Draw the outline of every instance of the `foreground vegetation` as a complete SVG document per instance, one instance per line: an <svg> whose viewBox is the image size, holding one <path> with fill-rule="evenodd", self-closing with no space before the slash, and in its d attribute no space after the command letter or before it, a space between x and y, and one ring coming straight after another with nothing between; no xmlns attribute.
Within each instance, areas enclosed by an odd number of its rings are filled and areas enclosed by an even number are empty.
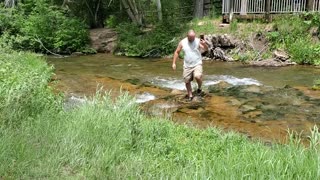
<svg viewBox="0 0 320 180"><path fill-rule="evenodd" d="M176 124L164 119L147 118L139 109L132 98L125 93L113 101L107 94L99 93L85 103L71 109L65 109L61 95L55 95L47 84L52 74L52 68L48 67L43 59L33 54L13 52L9 54L2 52L0 59L0 153L0 177L6 179L70 178L75 179L86 177L90 179L95 178L125 179L130 178L174 178L193 179L197 178L230 179L248 178L253 179L319 179L319 134L316 130L311 137L311 148L305 148L293 142L286 145L275 144L267 146L260 142L253 142L240 135L233 133L226 133L214 128L203 130Z"/></svg>

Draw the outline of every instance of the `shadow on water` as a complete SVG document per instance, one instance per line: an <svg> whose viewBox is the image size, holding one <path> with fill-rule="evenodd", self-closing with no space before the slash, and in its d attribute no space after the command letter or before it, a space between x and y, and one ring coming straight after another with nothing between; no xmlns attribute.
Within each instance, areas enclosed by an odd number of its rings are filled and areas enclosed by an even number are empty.
<svg viewBox="0 0 320 180"><path fill-rule="evenodd" d="M94 94L99 86L103 86L106 91L112 90L111 95L115 97L119 94L121 88L136 97L137 103L141 103L141 107L148 115L166 117L180 123L187 123L202 128L210 126L217 126L226 130L235 130L251 137L260 137L267 140L275 140L284 142L288 128L301 133L303 137L308 137L309 129L320 122L319 108L320 102L320 93L309 89L315 79L320 77L320 69L310 67L298 66L278 68L256 68L245 66L239 63L211 62L204 62L204 89L206 93L196 97L192 102L186 101L184 84L181 77L182 71L182 61L178 62L178 71L171 71L171 60L159 59L150 60L120 57L102 54L91 56L72 57L60 59L48 59L49 63L54 65L56 70L57 89L69 95L69 101L73 103L85 95L89 96Z"/></svg>

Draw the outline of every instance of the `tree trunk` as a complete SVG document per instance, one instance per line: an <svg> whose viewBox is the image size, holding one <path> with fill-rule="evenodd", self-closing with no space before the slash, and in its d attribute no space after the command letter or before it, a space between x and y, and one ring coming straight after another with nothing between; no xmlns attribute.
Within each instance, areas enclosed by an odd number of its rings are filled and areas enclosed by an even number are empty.
<svg viewBox="0 0 320 180"><path fill-rule="evenodd" d="M158 19L160 21L162 21L162 13L161 0L156 0L157 7Z"/></svg>
<svg viewBox="0 0 320 180"><path fill-rule="evenodd" d="M143 25L142 22L142 18L139 17L139 12L138 14L137 9L135 5L135 2L131 0L121 0L123 6L130 18L133 22L139 25Z"/></svg>
<svg viewBox="0 0 320 180"><path fill-rule="evenodd" d="M314 11L314 0L307 0L307 11Z"/></svg>
<svg viewBox="0 0 320 180"><path fill-rule="evenodd" d="M230 0L228 1L229 5L229 22L232 22L234 10L234 0Z"/></svg>
<svg viewBox="0 0 320 180"><path fill-rule="evenodd" d="M195 0L195 17L198 18L202 18L203 16L204 2L204 0Z"/></svg>
<svg viewBox="0 0 320 180"><path fill-rule="evenodd" d="M10 8L14 8L16 3L16 0L5 0L5 7Z"/></svg>
<svg viewBox="0 0 320 180"><path fill-rule="evenodd" d="M270 13L271 9L271 0L266 0L265 3L266 3L265 6L266 7L265 12L265 18L267 22L271 22L271 17Z"/></svg>

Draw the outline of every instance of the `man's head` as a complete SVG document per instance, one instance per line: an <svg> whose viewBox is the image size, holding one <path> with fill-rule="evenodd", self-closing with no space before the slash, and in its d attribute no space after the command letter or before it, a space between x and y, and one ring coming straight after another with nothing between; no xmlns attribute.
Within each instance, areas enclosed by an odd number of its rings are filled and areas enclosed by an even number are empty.
<svg viewBox="0 0 320 180"><path fill-rule="evenodd" d="M195 31L191 29L191 30L188 31L187 36L189 42L193 42L195 39L195 35L196 37Z"/></svg>

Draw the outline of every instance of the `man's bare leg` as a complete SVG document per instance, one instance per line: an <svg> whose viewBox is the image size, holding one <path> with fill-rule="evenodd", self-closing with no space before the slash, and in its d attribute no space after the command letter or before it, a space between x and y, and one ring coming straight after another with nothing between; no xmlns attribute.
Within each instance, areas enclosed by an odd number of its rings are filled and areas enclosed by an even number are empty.
<svg viewBox="0 0 320 180"><path fill-rule="evenodd" d="M201 89L202 85L202 76L199 76L195 77L195 78L198 85L198 89Z"/></svg>
<svg viewBox="0 0 320 180"><path fill-rule="evenodd" d="M193 97L192 92L191 82L187 82L189 83L186 83L186 87L189 99L191 97L192 98Z"/></svg>

